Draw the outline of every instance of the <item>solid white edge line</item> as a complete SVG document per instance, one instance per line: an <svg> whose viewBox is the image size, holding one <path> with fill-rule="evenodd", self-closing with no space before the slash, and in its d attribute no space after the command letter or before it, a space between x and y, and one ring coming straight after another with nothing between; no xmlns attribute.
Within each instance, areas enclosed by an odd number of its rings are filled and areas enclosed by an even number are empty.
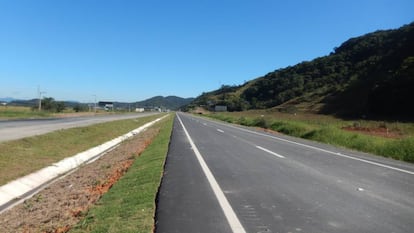
<svg viewBox="0 0 414 233"><path fill-rule="evenodd" d="M256 148L257 148L268 153L280 158L285 158L285 157L276 153L272 151L267 149L260 146L256 146Z"/></svg>
<svg viewBox="0 0 414 233"><path fill-rule="evenodd" d="M224 124L217 122L215 122L215 123L239 130L258 135L267 137L281 141L297 145L311 149L327 153L345 158L346 158L366 163L393 170L409 174L414 175L414 172L412 171L402 169L379 163L355 157L348 155L342 154L340 153L327 150L313 146L308 145L301 143L296 142L285 139L280 138L273 136L252 131L247 129L242 128ZM215 121L210 121L213 122Z"/></svg>
<svg viewBox="0 0 414 233"><path fill-rule="evenodd" d="M198 149L194 143L177 112L177 117L186 135L199 163L200 164L205 175L222 209L231 228L233 233L246 233L245 229L244 229L230 204L225 196L223 192L212 173L207 165Z"/></svg>

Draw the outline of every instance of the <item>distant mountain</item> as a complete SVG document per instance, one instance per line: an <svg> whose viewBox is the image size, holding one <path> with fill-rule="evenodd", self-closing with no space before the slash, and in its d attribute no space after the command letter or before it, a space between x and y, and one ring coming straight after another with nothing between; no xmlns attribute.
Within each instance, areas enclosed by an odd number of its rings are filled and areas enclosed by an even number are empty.
<svg viewBox="0 0 414 233"><path fill-rule="evenodd" d="M134 107L138 107L151 108L156 107L163 108L171 110L176 110L183 106L188 104L192 102L195 98L183 98L175 96L169 96L165 97L161 96L156 96L146 100L133 103L119 102L114 102L115 106L118 108L128 109ZM24 100L19 100L12 98L0 98L0 102L6 102L9 104L7 105L20 106L32 107L38 105L38 99ZM73 107L81 105L86 105L85 103L81 103L76 101L63 101L66 107Z"/></svg>
<svg viewBox="0 0 414 233"><path fill-rule="evenodd" d="M165 97L161 96L156 96L146 100L133 103L138 107L159 107L166 108L172 110L176 110L183 106L188 104L192 102L195 98L183 98L175 96L169 96Z"/></svg>
<svg viewBox="0 0 414 233"><path fill-rule="evenodd" d="M223 86L219 89L208 93L204 93L192 102L192 106L205 105L203 106L227 105L230 111L237 111L251 109L264 109L273 108L283 111L307 111L347 117L358 117L365 116L369 118L407 118L414 119L414 109L411 104L414 99L414 22L395 30L388 30L378 31L348 40L338 47L329 55L271 72L262 77L249 81L239 86Z"/></svg>
<svg viewBox="0 0 414 233"><path fill-rule="evenodd" d="M38 99L24 100L13 99L12 101L7 104L15 106L21 106L30 107L37 106L38 104Z"/></svg>
<svg viewBox="0 0 414 233"><path fill-rule="evenodd" d="M17 99L15 99L10 97L2 97L4 98L0 98L0 102L4 102L8 103L13 101Z"/></svg>

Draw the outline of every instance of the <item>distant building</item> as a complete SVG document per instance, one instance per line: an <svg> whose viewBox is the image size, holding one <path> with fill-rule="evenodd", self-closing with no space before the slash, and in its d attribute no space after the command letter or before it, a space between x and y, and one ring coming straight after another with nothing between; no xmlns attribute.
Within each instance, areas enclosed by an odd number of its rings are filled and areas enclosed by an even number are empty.
<svg viewBox="0 0 414 233"><path fill-rule="evenodd" d="M114 103L112 102L103 101L99 101L98 104L99 107L102 108L107 111L114 110Z"/></svg>
<svg viewBox="0 0 414 233"><path fill-rule="evenodd" d="M227 106L221 105L216 105L214 109L215 112L227 112Z"/></svg>
<svg viewBox="0 0 414 233"><path fill-rule="evenodd" d="M146 110L143 108L137 108L136 107L135 112L143 112Z"/></svg>
<svg viewBox="0 0 414 233"><path fill-rule="evenodd" d="M162 109L160 107L156 107L155 106L154 111L161 112L162 112Z"/></svg>

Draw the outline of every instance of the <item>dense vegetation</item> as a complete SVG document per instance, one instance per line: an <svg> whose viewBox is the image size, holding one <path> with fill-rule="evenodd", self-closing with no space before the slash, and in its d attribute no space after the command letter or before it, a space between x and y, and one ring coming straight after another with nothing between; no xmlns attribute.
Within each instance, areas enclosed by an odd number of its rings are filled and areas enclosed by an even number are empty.
<svg viewBox="0 0 414 233"><path fill-rule="evenodd" d="M366 116L372 118L384 117L413 118L414 114L411 101L414 100L414 22L395 30L378 31L359 37L350 39L337 48L329 55L271 72L260 78L248 82L240 86L223 86L218 90L202 94L192 104L211 106L218 104L227 105L230 111L237 111L249 109L257 109L272 108L277 106L281 109L295 109L306 106L306 110L311 110L322 113L356 117Z"/></svg>
<svg viewBox="0 0 414 233"><path fill-rule="evenodd" d="M79 112L84 111L88 111L89 109L88 104L85 104L74 101L56 101L54 98L50 97L44 97L42 100L42 110L45 110L49 112L61 112L67 108L73 108L74 111ZM33 109L33 110L37 110L38 108L39 100L37 99L23 100L18 100L10 98L2 98L5 100L9 100L11 101L6 101L8 107L9 106L29 107Z"/></svg>
<svg viewBox="0 0 414 233"><path fill-rule="evenodd" d="M55 101L54 98L48 97L46 97L41 100L42 108L42 110L46 110L47 111L59 113L63 111L66 107L64 102L62 101ZM36 108L35 106L34 108Z"/></svg>

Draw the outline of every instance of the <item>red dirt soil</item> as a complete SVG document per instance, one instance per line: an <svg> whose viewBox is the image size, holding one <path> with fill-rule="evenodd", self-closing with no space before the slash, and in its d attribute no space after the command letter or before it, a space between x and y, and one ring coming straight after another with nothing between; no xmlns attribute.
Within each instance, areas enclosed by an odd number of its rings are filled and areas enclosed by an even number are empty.
<svg viewBox="0 0 414 233"><path fill-rule="evenodd" d="M401 138L402 136L399 132L395 132L391 131L387 128L381 128L383 127L375 128L357 127L351 126L347 126L349 127L342 127L342 129L348 131L361 133L369 135L382 137L389 138Z"/></svg>

